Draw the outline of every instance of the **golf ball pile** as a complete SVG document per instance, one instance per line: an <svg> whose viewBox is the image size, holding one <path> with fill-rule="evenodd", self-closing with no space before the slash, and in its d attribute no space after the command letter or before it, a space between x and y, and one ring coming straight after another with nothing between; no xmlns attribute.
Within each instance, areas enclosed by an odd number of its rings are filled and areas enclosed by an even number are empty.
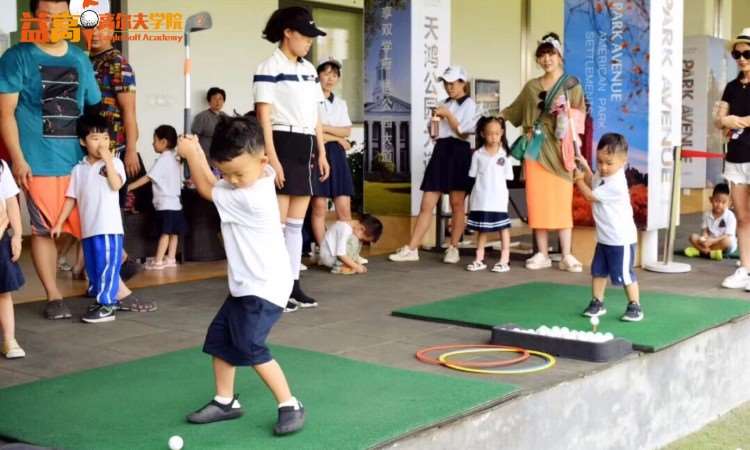
<svg viewBox="0 0 750 450"><path fill-rule="evenodd" d="M607 342L614 339L614 335L608 332L606 333L587 331L571 330L566 327L553 326L552 328L543 325L535 329L528 329L514 328L510 330L514 332L544 336L585 342L600 343Z"/></svg>

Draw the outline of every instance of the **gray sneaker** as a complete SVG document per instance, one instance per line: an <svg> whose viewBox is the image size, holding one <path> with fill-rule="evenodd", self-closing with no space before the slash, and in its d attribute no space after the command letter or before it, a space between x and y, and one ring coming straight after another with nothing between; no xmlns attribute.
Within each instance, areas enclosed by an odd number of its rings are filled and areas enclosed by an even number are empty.
<svg viewBox="0 0 750 450"><path fill-rule="evenodd" d="M213 400L200 409L186 416L187 421L194 424L203 424L238 418L244 414L242 407L234 408L232 405L238 400L238 395L235 395L230 403L225 405Z"/></svg>
<svg viewBox="0 0 750 450"><path fill-rule="evenodd" d="M51 320L55 320L71 318L72 316L71 312L65 304L61 298L60 300L54 300L48 301L45 307L44 311L44 315L46 319Z"/></svg>
<svg viewBox="0 0 750 450"><path fill-rule="evenodd" d="M284 435L293 433L303 428L304 424L305 416L304 408L301 402L299 402L299 407L288 406L282 407L278 409L278 419L273 431L277 435Z"/></svg>

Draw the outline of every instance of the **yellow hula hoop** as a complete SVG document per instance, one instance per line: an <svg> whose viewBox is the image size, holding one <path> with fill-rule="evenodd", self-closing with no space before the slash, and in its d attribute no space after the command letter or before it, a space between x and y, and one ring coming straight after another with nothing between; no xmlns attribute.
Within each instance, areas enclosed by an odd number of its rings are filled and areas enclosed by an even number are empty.
<svg viewBox="0 0 750 450"><path fill-rule="evenodd" d="M548 360L545 364L540 366L523 369L481 369L466 367L448 361L449 357L462 354L469 354L491 352L512 352L515 350L506 348L485 348L481 349L467 349L454 351L445 353L439 356L439 361L445 366L456 370L473 373L486 374L499 374L503 375L526 374L542 371L550 368L556 364L556 360L552 355L538 351L528 350L529 354L538 356Z"/></svg>

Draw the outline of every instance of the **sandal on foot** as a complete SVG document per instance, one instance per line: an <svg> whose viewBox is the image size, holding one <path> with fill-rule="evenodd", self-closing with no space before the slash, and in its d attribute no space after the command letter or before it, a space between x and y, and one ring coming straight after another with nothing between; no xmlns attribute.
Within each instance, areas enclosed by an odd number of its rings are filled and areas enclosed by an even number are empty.
<svg viewBox="0 0 750 450"><path fill-rule="evenodd" d="M494 265L491 272L502 273L509 272L510 268L509 264L505 263L504 263L499 262Z"/></svg>
<svg viewBox="0 0 750 450"><path fill-rule="evenodd" d="M131 294L120 300L119 300L117 308L122 311L143 312L155 312L158 308L155 302L146 301L138 299L134 294Z"/></svg>
<svg viewBox="0 0 750 450"><path fill-rule="evenodd" d="M45 318L49 320L54 320L67 319L72 317L71 311L63 301L62 298L58 300L49 300L45 306L44 313Z"/></svg>
<svg viewBox="0 0 750 450"><path fill-rule="evenodd" d="M582 272L583 268L582 264L572 255L568 255L562 259L559 264L559 269L563 271L578 273L578 272Z"/></svg>
<svg viewBox="0 0 750 450"><path fill-rule="evenodd" d="M151 261L152 262L148 262L144 265L144 269L148 271L158 271L163 270L166 266L165 262L161 262Z"/></svg>
<svg viewBox="0 0 750 450"><path fill-rule="evenodd" d="M466 266L466 270L472 272L474 272L484 270L487 268L486 263L485 265L482 261L478 261L476 260Z"/></svg>

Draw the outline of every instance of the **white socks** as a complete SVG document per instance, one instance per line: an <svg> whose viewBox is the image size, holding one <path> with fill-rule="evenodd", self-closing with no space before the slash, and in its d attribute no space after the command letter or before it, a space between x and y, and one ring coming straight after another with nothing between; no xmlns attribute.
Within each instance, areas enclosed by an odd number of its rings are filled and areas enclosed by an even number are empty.
<svg viewBox="0 0 750 450"><path fill-rule="evenodd" d="M233 397L224 397L216 395L214 398L215 401L223 405L227 405L231 402L232 404L232 408L240 408L241 406L237 399L233 401Z"/></svg>
<svg viewBox="0 0 750 450"><path fill-rule="evenodd" d="M287 218L286 224L284 228L284 233L285 241L290 260L293 279L299 279L300 266L301 262L303 238L302 235L302 230L304 219Z"/></svg>
<svg viewBox="0 0 750 450"><path fill-rule="evenodd" d="M291 397L291 399L278 405L278 408L293 406L295 409L299 409L300 404L298 400L294 397Z"/></svg>

